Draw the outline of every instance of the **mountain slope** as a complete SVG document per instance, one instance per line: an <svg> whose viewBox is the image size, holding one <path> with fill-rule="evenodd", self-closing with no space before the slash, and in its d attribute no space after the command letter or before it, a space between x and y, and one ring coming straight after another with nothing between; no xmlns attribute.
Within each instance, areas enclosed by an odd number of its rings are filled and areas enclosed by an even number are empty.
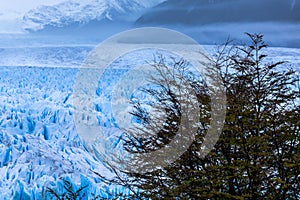
<svg viewBox="0 0 300 200"><path fill-rule="evenodd" d="M48 26L57 27L63 27L68 26L74 24L85 24L91 21L99 21L103 20L118 21L131 21L136 19L137 17L144 9L149 8L162 2L164 0L152 0L148 1L136 0L89 0L84 2L80 1L69 0L53 6L42 6L35 9L31 10L24 15L23 20L23 29L33 31L44 29L43 28Z"/></svg>
<svg viewBox="0 0 300 200"><path fill-rule="evenodd" d="M272 46L300 47L300 2L295 0L206 0L168 0L156 6L143 14L135 23L136 27L151 26L155 26L169 28L177 30L193 38L201 44L220 44L225 42L228 38L239 41L243 41L243 33L264 33L266 42Z"/></svg>
<svg viewBox="0 0 300 200"><path fill-rule="evenodd" d="M254 0L250 1L240 0L200 0L196 1L190 0L169 0L160 4L143 15L137 20L137 24L185 24L196 25L214 23L239 22L262 22L266 21L289 22L300 22L300 4L295 2L292 4L286 0Z"/></svg>

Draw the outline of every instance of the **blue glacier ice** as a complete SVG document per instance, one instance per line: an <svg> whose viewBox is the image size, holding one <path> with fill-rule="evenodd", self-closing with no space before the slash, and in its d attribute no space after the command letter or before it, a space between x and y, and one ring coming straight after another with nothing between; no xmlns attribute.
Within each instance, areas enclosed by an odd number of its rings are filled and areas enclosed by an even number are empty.
<svg viewBox="0 0 300 200"><path fill-rule="evenodd" d="M47 187L53 188L57 188L59 193L60 177L68 177L76 187L87 185L90 186L84 191L87 193L101 194L106 195L114 191L115 187L103 183L93 171L103 174L111 173L92 155L85 149L79 137L76 132L73 120L73 110L71 99L72 89L78 68L69 68L22 66L1 66L0 83L0 193L0 199L45 199L46 192Z"/></svg>
<svg viewBox="0 0 300 200"><path fill-rule="evenodd" d="M82 199L88 199L88 195L94 194L109 198L110 196L120 192L129 193L124 188L103 182L93 171L109 177L112 173L88 150L77 133L74 121L74 106L72 102L73 87L82 62L92 48L92 46L55 47L34 47L26 49L17 47L0 49L0 173L0 199L45 199L47 187L54 188L59 192L63 192L62 180L59 178L65 178L73 183L74 189L88 185L84 191L86 195ZM114 119L110 115L111 109L109 92L116 83L117 79L129 70L126 66L130 60L137 59L129 56L119 60L109 69L105 72L95 91L95 97L102 99L94 105L99 125L106 128L110 134L118 127ZM268 53L270 57L268 62L282 60L287 60L299 73L300 69L300 50L289 48L269 48ZM209 53L214 51L214 46L204 46ZM114 147L118 146L120 137L114 140Z"/></svg>

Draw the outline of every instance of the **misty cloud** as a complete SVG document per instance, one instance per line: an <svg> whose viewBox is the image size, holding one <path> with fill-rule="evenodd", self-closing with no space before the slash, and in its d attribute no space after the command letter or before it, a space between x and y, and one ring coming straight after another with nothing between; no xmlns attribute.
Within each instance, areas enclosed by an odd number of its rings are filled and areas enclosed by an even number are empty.
<svg viewBox="0 0 300 200"><path fill-rule="evenodd" d="M183 1L181 0L169 0L152 9L147 13L146 13L137 20L137 24L174 24L197 25L215 23L240 22L263 22L267 21L290 22L300 22L300 4L296 4L296 2L289 2L285 0L254 0L250 1L240 0L216 0L212 1L206 0L200 0L196 1L188 0Z"/></svg>

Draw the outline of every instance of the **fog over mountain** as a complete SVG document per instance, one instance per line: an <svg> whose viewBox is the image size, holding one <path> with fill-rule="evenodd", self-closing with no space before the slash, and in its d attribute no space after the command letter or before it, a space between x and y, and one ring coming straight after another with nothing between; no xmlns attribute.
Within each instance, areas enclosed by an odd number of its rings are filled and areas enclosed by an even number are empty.
<svg viewBox="0 0 300 200"><path fill-rule="evenodd" d="M295 1L291 2L287 0L253 0L249 1L245 0L186 0L168 0L155 7L143 15L137 20L137 24L175 24L196 25L200 25L214 23L239 22L263 22L267 21L278 22L300 22L300 4Z"/></svg>
<svg viewBox="0 0 300 200"><path fill-rule="evenodd" d="M245 40L243 32L258 33L263 33L268 44L275 46L279 46L300 47L300 2L295 0L206 0L168 0L156 6L142 15L135 23L136 26L157 26L175 29L191 36L199 42L203 44L222 43L229 37L236 40Z"/></svg>
<svg viewBox="0 0 300 200"><path fill-rule="evenodd" d="M23 29L30 33L39 34L48 34L53 38L57 36L65 35L80 38L98 43L111 36L122 31L134 28L151 26L169 28L182 32L192 37L201 44L216 44L223 43L229 37L238 40L245 40L243 32L256 33L264 33L266 42L272 46L300 47L300 4L299 0L86 0L82 1L78 0L64 0L59 3L52 5L44 5L30 10L24 14L21 22L15 23L15 25L22 24ZM61 39L65 44L66 39Z"/></svg>

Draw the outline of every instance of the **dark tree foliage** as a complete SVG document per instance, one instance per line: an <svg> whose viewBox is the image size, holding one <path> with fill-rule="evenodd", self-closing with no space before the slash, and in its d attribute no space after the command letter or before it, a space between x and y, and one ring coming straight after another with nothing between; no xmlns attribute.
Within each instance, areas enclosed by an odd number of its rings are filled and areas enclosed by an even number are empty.
<svg viewBox="0 0 300 200"><path fill-rule="evenodd" d="M172 68L170 68L165 65L165 61L163 57L159 56L159 62L153 65L153 68L158 72L156 77L152 76L150 81L152 87L146 88L140 88L140 91L147 94L152 97L153 100L142 103L152 107L155 106L163 110L166 114L162 120L160 116L150 119L151 115L147 109L146 110L140 101L130 101L134 109L130 114L136 117L140 122L146 130L142 129L137 127L133 130L125 130L126 137L123 137L125 150L132 153L145 153L157 150L168 144L173 138L179 130L180 122L183 114L182 103L177 97L180 95L186 95L184 90L189 86L193 88L194 94L198 101L202 101L206 103L200 105L208 105L204 108L200 109L199 117L204 118L198 122L202 122L202 126L199 125L198 134L203 133L207 124L204 119L208 116L209 98L208 91L203 80L195 80L195 76L187 71L188 63L181 59L177 61L174 59ZM147 129L154 133L151 137L142 137L134 136L136 132L143 133L139 135L148 135ZM158 127L158 123L163 123L162 127Z"/></svg>
<svg viewBox="0 0 300 200"><path fill-rule="evenodd" d="M83 191L83 190L87 188L87 186L83 186L78 189L75 189L73 184L68 180L66 179L62 179L63 183L64 192L60 194L56 190L49 187L47 188L46 193L46 199L51 198L49 199L66 200L73 200L82 199L82 197L79 197L82 195ZM50 195L47 195L48 194Z"/></svg>
<svg viewBox="0 0 300 200"><path fill-rule="evenodd" d="M129 199L128 195L120 193L116 194L112 194L108 192L107 191L105 196L110 196L108 197L103 197L103 193L102 195L98 194L97 195L93 193L89 194L86 190L89 186L90 185L80 186L77 190L77 187L68 180L64 178L60 178L61 181L62 179L63 192L58 192L57 189L47 187L46 191L47 192L43 195L45 200L50 200L48 199L55 200L82 200L86 199L93 200L108 200ZM100 173L99 176L101 176Z"/></svg>
<svg viewBox="0 0 300 200"><path fill-rule="evenodd" d="M118 176L118 183L135 188L140 188L139 193L134 195L135 198L146 199L300 199L300 133L299 124L300 114L298 81L293 70L281 70L277 69L285 62L270 63L266 61L266 45L261 34L248 34L252 44L241 47L226 45L218 51L215 57L215 65L212 70L219 70L226 90L227 100L227 110L225 123L219 140L212 151L204 158L199 157L199 153L203 137L210 123L210 98L204 82L195 80L192 76L183 76L184 81L194 89L200 108L199 119L200 125L194 141L185 153L173 163L161 169L143 174L135 173L126 173L124 177ZM176 133L181 115L181 110L177 100L174 95L171 79L165 74L164 78L153 78L153 83L160 86L160 90L152 89L143 89L146 93L153 95L157 102L164 107L168 115L164 129L158 131L154 128L156 135L150 138L126 137L124 149L133 153L142 153L155 150L168 143ZM135 109L132 114L140 119L145 126L151 127L147 122L147 115L138 102L133 102ZM165 70L163 62L156 64L156 70L172 75L172 71ZM184 69L186 62L175 62L175 69L180 70Z"/></svg>

